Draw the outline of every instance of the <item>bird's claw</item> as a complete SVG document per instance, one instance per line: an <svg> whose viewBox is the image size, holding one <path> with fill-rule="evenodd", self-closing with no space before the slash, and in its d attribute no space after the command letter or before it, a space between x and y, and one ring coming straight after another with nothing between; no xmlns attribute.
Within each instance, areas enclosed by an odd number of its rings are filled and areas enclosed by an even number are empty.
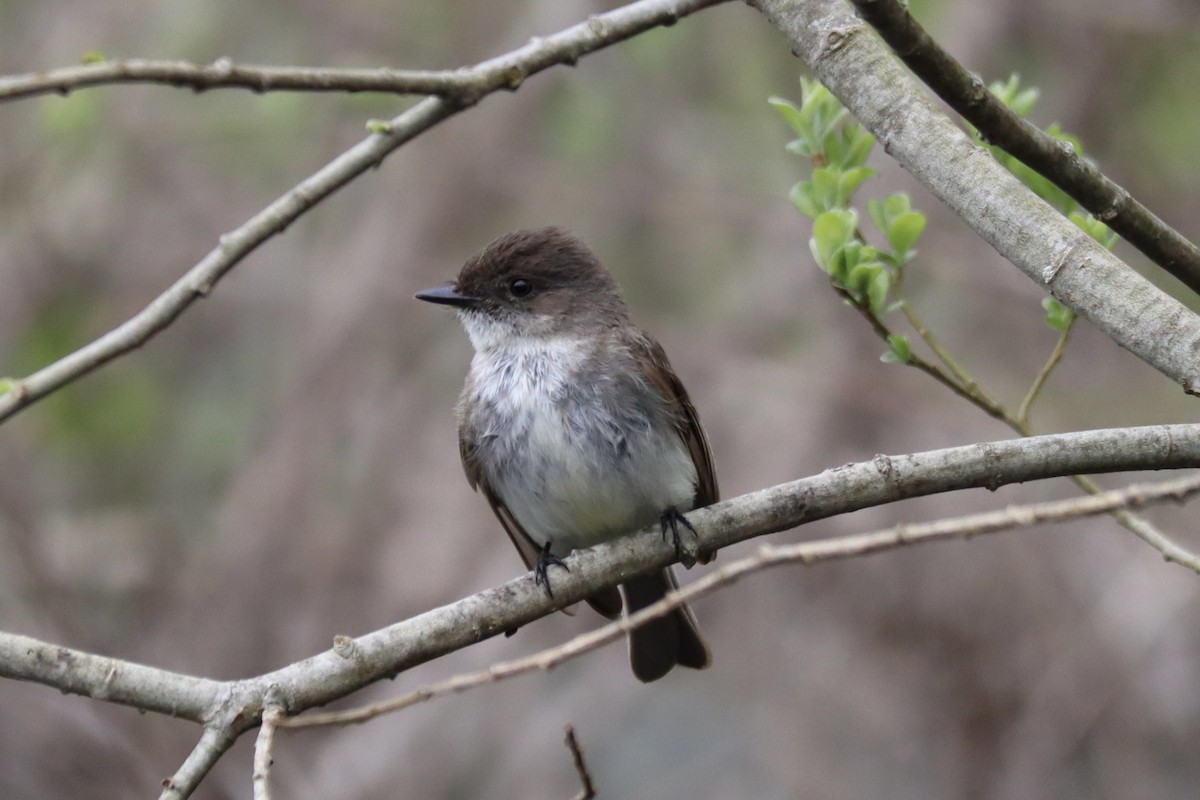
<svg viewBox="0 0 1200 800"><path fill-rule="evenodd" d="M672 506L665 510L660 517L660 525L664 541L668 539L668 532L675 549L676 556L685 567L690 569L698 561L698 534L692 525L682 513ZM692 542L690 547L684 548L679 528L680 524L691 532L696 541Z"/></svg>
<svg viewBox="0 0 1200 800"><path fill-rule="evenodd" d="M548 540L539 553L533 569L535 585L543 587L549 597L553 597L548 571L551 566L557 566L569 572L569 569L561 559L550 552L551 544Z"/></svg>

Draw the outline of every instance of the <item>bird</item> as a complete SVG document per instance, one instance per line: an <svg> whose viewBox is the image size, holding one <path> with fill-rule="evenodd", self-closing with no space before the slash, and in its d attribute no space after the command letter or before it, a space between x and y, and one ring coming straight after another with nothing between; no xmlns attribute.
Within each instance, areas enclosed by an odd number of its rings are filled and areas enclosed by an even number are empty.
<svg viewBox="0 0 1200 800"><path fill-rule="evenodd" d="M657 523L680 549L680 528L692 529L683 513L718 501L719 493L711 450L693 404L659 342L632 322L614 277L580 239L561 228L549 227L503 234L466 262L451 283L416 293L416 299L454 307L475 351L456 410L461 461L470 487L481 492L538 583L551 593L550 569L573 550L593 546ZM644 683L663 678L675 665L704 670L712 661L692 610L685 605L628 633L632 673ZM678 586L669 566L586 599L593 608L610 620L639 611Z"/></svg>

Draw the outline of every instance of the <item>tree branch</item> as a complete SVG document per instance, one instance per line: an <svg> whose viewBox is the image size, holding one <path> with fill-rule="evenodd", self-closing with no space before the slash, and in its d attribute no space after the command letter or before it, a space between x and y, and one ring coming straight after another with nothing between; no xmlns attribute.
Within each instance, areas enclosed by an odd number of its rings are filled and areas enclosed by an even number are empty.
<svg viewBox="0 0 1200 800"><path fill-rule="evenodd" d="M910 545L958 539L1121 511L1170 500L1181 502L1200 492L1200 475L1152 484L1137 485L1080 498L1009 507L1005 509L918 524L903 524L874 532L787 545L761 545L756 554L725 565L626 618L619 619L538 653L490 666L486 670L454 676L393 699L351 709L293 717L280 722L280 727L299 728L357 724L433 699L537 671L545 671L624 637L631 630L747 576L775 566L797 563L807 566L895 549Z"/></svg>
<svg viewBox="0 0 1200 800"><path fill-rule="evenodd" d="M879 139L887 152L1017 268L1113 340L1178 383L1190 394L1200 394L1200 317L1136 273L1039 198L931 104L923 89L842 0L751 0L787 37L793 49L858 120Z"/></svg>
<svg viewBox="0 0 1200 800"><path fill-rule="evenodd" d="M253 795L254 800L270 800L270 769L273 763L273 748L275 736L280 721L284 718L285 712L283 708L277 705L269 705L263 713L261 727L255 744L252 779Z"/></svg>
<svg viewBox="0 0 1200 800"><path fill-rule="evenodd" d="M65 694L77 694L205 724L224 687L224 682L191 676L130 662L87 653L39 641L30 637L9 633L0 633L0 677L37 682L52 686Z"/></svg>
<svg viewBox="0 0 1200 800"><path fill-rule="evenodd" d="M527 77L559 64L573 64L582 56L624 40L653 27L674 24L678 19L725 0L642 0L601 15L468 69L472 89L455 95L454 99L428 97L393 119L374 127L375 133L355 145L234 230L220 237L218 246L137 315L91 343L24 378L15 380L7 392L0 395L0 422L48 394L104 364L139 347L170 324L198 299L207 296L217 282L246 256L321 201L368 169L374 168L401 145L491 93L503 89L516 89Z"/></svg>
<svg viewBox="0 0 1200 800"><path fill-rule="evenodd" d="M1200 249L1162 220L1068 145L1052 137L1004 105L977 76L971 74L932 38L899 0L851 0L863 18L873 26L909 68L943 100L979 130L982 136L1046 177L1157 264L1195 292L1200 293Z"/></svg>
<svg viewBox="0 0 1200 800"><path fill-rule="evenodd" d="M574 765L581 782L581 790L575 795L574 800L591 800L596 797L596 790L581 747L578 742L573 725L567 725L565 729L565 743L571 753Z"/></svg>
<svg viewBox="0 0 1200 800"><path fill-rule="evenodd" d="M331 650L255 678L233 681L212 681L61 647L14 634L0 634L0 676L36 682L67 692L185 718L237 732L257 725L269 696L291 714L325 704L373 682L532 621L638 574L657 570L675 561L674 546L654 534L631 536L569 556L570 572L556 577L554 598L548 598L529 575L354 639L339 637ZM1200 423L1055 434L971 445L900 456L880 456L744 495L689 514L702 550L716 550L737 542L839 514L910 498L974 487L993 489L1012 483L1086 473L1200 467Z"/></svg>
<svg viewBox="0 0 1200 800"><path fill-rule="evenodd" d="M434 95L455 99L485 94L490 78L477 67L457 70L400 70L384 68L370 69L243 65L222 57L208 65L176 60L126 59L58 68L40 72L0 77L0 102L53 93L67 95L77 89L110 84L159 84L201 91L225 88L243 88L259 93L271 91L330 92L346 93L367 92Z"/></svg>
<svg viewBox="0 0 1200 800"><path fill-rule="evenodd" d="M530 622L640 574L662 568L678 559L674 546L653 530L571 554L566 560L571 571L557 577L552 599L528 575L358 638L337 637L332 649L272 672L239 681L212 681L65 648L17 635L0 633L0 676L33 681L64 691L203 722L206 734L163 791L166 800L186 797L217 759L239 735L259 724L267 706L278 706L292 715L336 700L374 682ZM704 552L834 515L903 499L973 487L995 489L1011 483L1084 473L1200 467L1200 423L1069 433L984 443L901 456L882 456L741 496L688 514L699 536L692 544ZM912 539L911 530L893 541L856 538L833 540L811 546L830 548L847 557L906 544Z"/></svg>
<svg viewBox="0 0 1200 800"><path fill-rule="evenodd" d="M163 781L160 800L183 800L191 794L219 759L235 742L240 732L235 732L224 725L206 725L200 740L174 775L170 778Z"/></svg>

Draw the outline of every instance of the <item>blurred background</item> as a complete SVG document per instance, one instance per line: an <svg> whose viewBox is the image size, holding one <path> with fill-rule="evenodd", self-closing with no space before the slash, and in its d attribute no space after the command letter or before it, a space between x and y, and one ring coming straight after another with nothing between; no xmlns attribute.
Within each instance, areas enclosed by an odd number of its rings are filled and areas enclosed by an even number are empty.
<svg viewBox="0 0 1200 800"><path fill-rule="evenodd" d="M783 150L791 135L766 97L798 97L801 66L778 31L747 6L732 2L530 80L423 135L251 255L205 299L145 347L24 411L0 427L0 629L222 680L258 674L329 648L336 634L358 635L516 577L521 561L459 468L452 410L471 352L452 314L411 300L414 291L443 281L493 237L513 228L558 224L580 233L619 278L636 320L662 340L708 427L725 498L869 457L1009 437L1009 431L915 371L880 363L881 343L829 288L808 255L809 224L786 199L808 165ZM716 658L711 670L638 685L619 644L559 668L345 729L281 734L273 776L278 798L556 798L578 791L562 728L574 724L603 798L1193 798L1200 779L1200 582L1106 519L757 575L696 606ZM333 96L118 86L10 103L0 109L0 375L27 375L134 315L245 219L365 135L366 119L393 116L411 101L376 95ZM1076 132L1102 168L1193 239L1200 182L1200 7L1186 0L997 0L988 4L914 1L913 10L959 58L990 81L1018 72L1044 93L1033 120ZM217 1L0 0L0 74L76 64L84 53L274 64L451 68L501 53L616 5L568 0ZM1054 343L1036 289L877 151L870 195L907 190L931 220L905 284L921 313L980 381L1015 407ZM0 797L152 797L197 740L197 726L6 681L0 684ZM1033 415L1041 432L1193 420L1195 400L1083 323ZM791 542L1077 493L1063 481L924 499L826 521L774 537ZM586 613L553 617L425 666L352 698L355 705L554 644L600 623ZM197 798L249 796L251 736L219 763ZM1192 509L1149 514L1186 546L1200 548ZM1124 244L1117 253L1193 304Z"/></svg>

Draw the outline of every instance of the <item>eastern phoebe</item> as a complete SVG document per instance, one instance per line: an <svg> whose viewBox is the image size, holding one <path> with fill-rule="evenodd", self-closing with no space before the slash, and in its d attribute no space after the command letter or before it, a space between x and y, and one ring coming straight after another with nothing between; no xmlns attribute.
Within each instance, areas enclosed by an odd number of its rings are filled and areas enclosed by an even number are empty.
<svg viewBox="0 0 1200 800"><path fill-rule="evenodd" d="M631 322L614 279L582 242L561 229L549 228L504 234L467 262L452 284L416 293L417 299L455 307L476 351L457 408L460 452L469 484L483 494L538 582L550 591L548 568L574 549L589 547L659 522L664 535L671 532L679 549L679 525L691 528L681 512L717 502L718 489L710 450L697 414L659 343ZM711 656L689 608L683 607L632 632L628 641L633 672L642 682L657 680L677 664L696 669L709 667ZM591 606L609 619L647 607L677 585L669 567L587 599Z"/></svg>

